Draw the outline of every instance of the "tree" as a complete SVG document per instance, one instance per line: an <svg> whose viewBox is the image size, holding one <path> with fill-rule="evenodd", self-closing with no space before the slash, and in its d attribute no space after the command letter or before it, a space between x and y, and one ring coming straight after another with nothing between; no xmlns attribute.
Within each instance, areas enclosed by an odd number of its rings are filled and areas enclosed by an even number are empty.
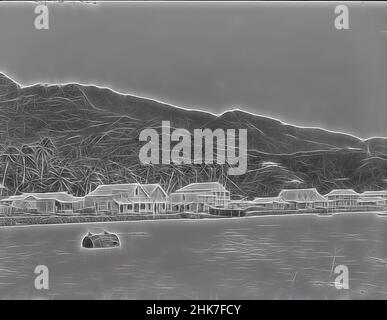
<svg viewBox="0 0 387 320"><path fill-rule="evenodd" d="M50 158L54 155L55 151L55 147L51 139L46 137L43 137L34 147L35 153L36 165L39 166L41 180L43 179L43 175L46 168L47 171L50 163Z"/></svg>

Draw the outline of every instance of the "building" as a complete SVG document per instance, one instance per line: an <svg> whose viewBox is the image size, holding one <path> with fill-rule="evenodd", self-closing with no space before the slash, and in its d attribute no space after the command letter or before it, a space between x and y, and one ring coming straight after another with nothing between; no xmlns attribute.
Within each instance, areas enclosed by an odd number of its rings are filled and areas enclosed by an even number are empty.
<svg viewBox="0 0 387 320"><path fill-rule="evenodd" d="M317 188L311 188L309 189L284 189L280 192L278 197L289 204L289 209L309 209L328 208L330 202L315 189Z"/></svg>
<svg viewBox="0 0 387 320"><path fill-rule="evenodd" d="M282 199L283 198L277 197L257 197L259 198L255 198L252 202L256 207L261 207L267 209L273 210L277 209L282 210L286 209L289 205L290 204Z"/></svg>
<svg viewBox="0 0 387 320"><path fill-rule="evenodd" d="M358 206L362 207L366 206L371 207L381 207L379 208L385 207L386 203L386 199L381 197L373 197L367 196L369 197L362 197L358 199Z"/></svg>
<svg viewBox="0 0 387 320"><path fill-rule="evenodd" d="M360 194L360 197L364 199L367 198L380 198L384 199L384 203L383 205L387 206L387 190L379 190L377 191L364 191L364 192Z"/></svg>
<svg viewBox="0 0 387 320"><path fill-rule="evenodd" d="M96 189L85 196L85 208L93 208L98 213L102 213L104 212L126 214L127 213L142 214L151 213L156 214L161 213L165 213L167 210L168 195L159 184L149 184L130 183L126 184L121 184L99 185Z"/></svg>
<svg viewBox="0 0 387 320"><path fill-rule="evenodd" d="M170 194L170 210L173 212L208 212L210 206L214 207L216 206L223 207L228 206L230 199L230 192L221 184L217 182L206 182L204 183L192 183L177 190L173 193Z"/></svg>
<svg viewBox="0 0 387 320"><path fill-rule="evenodd" d="M325 197L333 203L333 207L338 208L344 208L357 207L358 205L358 200L360 196L361 195L352 189L333 189L332 191L325 195Z"/></svg>
<svg viewBox="0 0 387 320"><path fill-rule="evenodd" d="M16 195L0 200L2 204L4 204L17 210L28 212L37 213L51 213L49 214L58 213L73 213L83 208L84 202L84 197L76 197L65 192L50 192L48 193L23 193L20 195Z"/></svg>

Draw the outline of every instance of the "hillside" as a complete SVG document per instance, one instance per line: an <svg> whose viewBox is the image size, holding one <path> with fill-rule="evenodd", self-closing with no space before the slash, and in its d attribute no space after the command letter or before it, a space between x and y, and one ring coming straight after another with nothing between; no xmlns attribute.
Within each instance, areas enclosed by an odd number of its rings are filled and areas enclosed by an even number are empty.
<svg viewBox="0 0 387 320"><path fill-rule="evenodd" d="M270 118L254 115L238 110L229 111L217 116L206 112L186 110L152 100L121 94L107 88L77 84L55 85L39 84L22 88L5 75L0 73L0 114L1 176L8 193L33 190L42 191L61 189L82 195L101 183L137 181L148 182L161 182L168 191L194 181L221 180L234 192L243 196L274 195L284 186L300 185L316 187L324 193L335 187L352 187L358 189L385 188L387 176L387 139L380 138L363 141L352 136L316 128L303 128L292 126ZM172 126L191 130L197 128L248 129L248 173L241 176L227 176L223 167L215 165L210 166L196 165L176 166L172 165L144 166L139 163L138 152L142 144L138 140L139 132L146 127L159 128L162 120L170 120Z"/></svg>

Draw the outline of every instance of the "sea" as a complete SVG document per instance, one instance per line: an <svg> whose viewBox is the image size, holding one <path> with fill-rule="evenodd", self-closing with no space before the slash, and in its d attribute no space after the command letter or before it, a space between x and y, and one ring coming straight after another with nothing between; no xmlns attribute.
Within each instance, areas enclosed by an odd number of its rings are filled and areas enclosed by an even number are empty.
<svg viewBox="0 0 387 320"><path fill-rule="evenodd" d="M368 211L368 213L345 213L328 216L306 215L246 217L238 218L162 220L103 223L0 227L0 299L217 299L387 299L387 218ZM81 247L81 241L87 232L101 232L105 230L118 234L122 245L118 248L102 249L85 249ZM47 266L48 274L47 281L48 289L40 289L36 285L38 266ZM344 266L348 271L348 288L337 287L338 266Z"/></svg>

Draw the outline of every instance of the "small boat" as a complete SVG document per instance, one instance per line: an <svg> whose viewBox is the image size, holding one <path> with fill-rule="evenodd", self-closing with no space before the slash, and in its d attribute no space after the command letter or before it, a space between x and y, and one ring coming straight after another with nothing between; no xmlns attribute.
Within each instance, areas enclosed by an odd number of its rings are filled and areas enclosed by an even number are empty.
<svg viewBox="0 0 387 320"><path fill-rule="evenodd" d="M110 233L107 231L102 232L104 233L98 234L93 234L90 232L83 238L82 243L82 247L87 248L110 248L119 247L120 245L120 240L118 236L116 234Z"/></svg>

